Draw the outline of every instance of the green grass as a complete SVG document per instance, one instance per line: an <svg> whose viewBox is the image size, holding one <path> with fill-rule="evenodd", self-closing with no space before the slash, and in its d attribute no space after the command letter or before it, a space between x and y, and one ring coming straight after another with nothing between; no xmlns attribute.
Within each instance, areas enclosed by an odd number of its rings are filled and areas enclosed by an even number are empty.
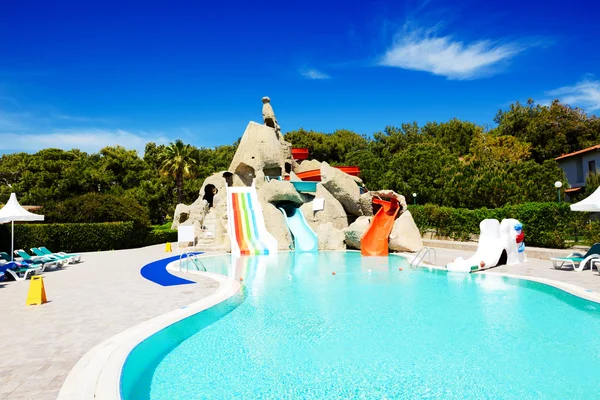
<svg viewBox="0 0 600 400"><path fill-rule="evenodd" d="M172 222L170 221L169 221L162 225L152 225L152 229L153 231L162 232L169 232L174 231L176 230L171 230L171 226Z"/></svg>

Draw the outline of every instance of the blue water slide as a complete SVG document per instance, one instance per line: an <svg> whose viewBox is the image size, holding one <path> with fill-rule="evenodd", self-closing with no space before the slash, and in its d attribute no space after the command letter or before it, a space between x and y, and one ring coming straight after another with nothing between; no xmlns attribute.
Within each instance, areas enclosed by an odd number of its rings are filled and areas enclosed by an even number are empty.
<svg viewBox="0 0 600 400"><path fill-rule="evenodd" d="M318 238L314 231L310 227L301 211L295 206L287 205L279 208L285 217L286 223L294 238L295 252L314 252L318 251Z"/></svg>

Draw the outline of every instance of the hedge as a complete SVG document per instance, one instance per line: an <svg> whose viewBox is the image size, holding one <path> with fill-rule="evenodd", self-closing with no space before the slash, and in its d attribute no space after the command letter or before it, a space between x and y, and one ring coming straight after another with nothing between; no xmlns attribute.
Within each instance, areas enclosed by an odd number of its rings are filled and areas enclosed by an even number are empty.
<svg viewBox="0 0 600 400"><path fill-rule="evenodd" d="M159 231L137 225L131 222L88 223L44 224L15 224L15 248L28 250L33 247L45 246L54 251L78 252L112 250L140 247L154 244L177 241L177 231ZM10 225L1 225L0 230L0 251L10 252L11 241Z"/></svg>
<svg viewBox="0 0 600 400"><path fill-rule="evenodd" d="M422 233L428 230L434 230L437 235L449 237L458 240L468 240L473 235L479 235L479 221L488 218L494 218L500 220L504 218L513 218L518 220L523 224L525 235L525 243L530 246L554 248L564 248L568 247L567 239L577 236L592 241L600 237L600 224L586 224L589 214L570 211L569 203L525 203L518 205L511 205L495 209L488 209L484 208L472 210L461 208L442 207L429 204L424 206L410 205L409 209L417 225Z"/></svg>

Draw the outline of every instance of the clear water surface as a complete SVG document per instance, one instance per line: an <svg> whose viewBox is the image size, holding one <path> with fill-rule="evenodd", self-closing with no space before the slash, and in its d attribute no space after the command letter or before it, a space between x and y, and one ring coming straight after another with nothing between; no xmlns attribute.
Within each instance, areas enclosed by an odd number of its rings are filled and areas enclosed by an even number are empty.
<svg viewBox="0 0 600 400"><path fill-rule="evenodd" d="M123 399L280 399L284 398L381 399L413 398L436 399L600 399L600 305L538 283L478 274L458 274L409 268L403 257L363 258L356 252L321 252L317 254L282 253L272 257L245 257L233 262L230 256L211 257L203 262L210 271L243 278L244 288L240 294L212 308L172 325L141 343L130 355L123 369L121 387Z"/></svg>

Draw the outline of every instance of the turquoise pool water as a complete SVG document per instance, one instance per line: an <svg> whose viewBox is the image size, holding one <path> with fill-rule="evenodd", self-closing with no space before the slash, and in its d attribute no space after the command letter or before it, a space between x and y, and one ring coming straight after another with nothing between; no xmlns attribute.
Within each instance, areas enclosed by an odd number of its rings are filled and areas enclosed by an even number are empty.
<svg viewBox="0 0 600 400"><path fill-rule="evenodd" d="M122 373L121 387L123 399L210 399L353 398L357 399L412 398L437 399L587 399L600 397L600 306L539 283L476 274L468 275L409 268L402 257L364 258L357 252L322 252L317 254L281 253L273 258L249 257L240 259L232 266L230 256L210 258L203 262L209 270L244 278L244 292L216 306L173 325L144 341L130 354Z"/></svg>

